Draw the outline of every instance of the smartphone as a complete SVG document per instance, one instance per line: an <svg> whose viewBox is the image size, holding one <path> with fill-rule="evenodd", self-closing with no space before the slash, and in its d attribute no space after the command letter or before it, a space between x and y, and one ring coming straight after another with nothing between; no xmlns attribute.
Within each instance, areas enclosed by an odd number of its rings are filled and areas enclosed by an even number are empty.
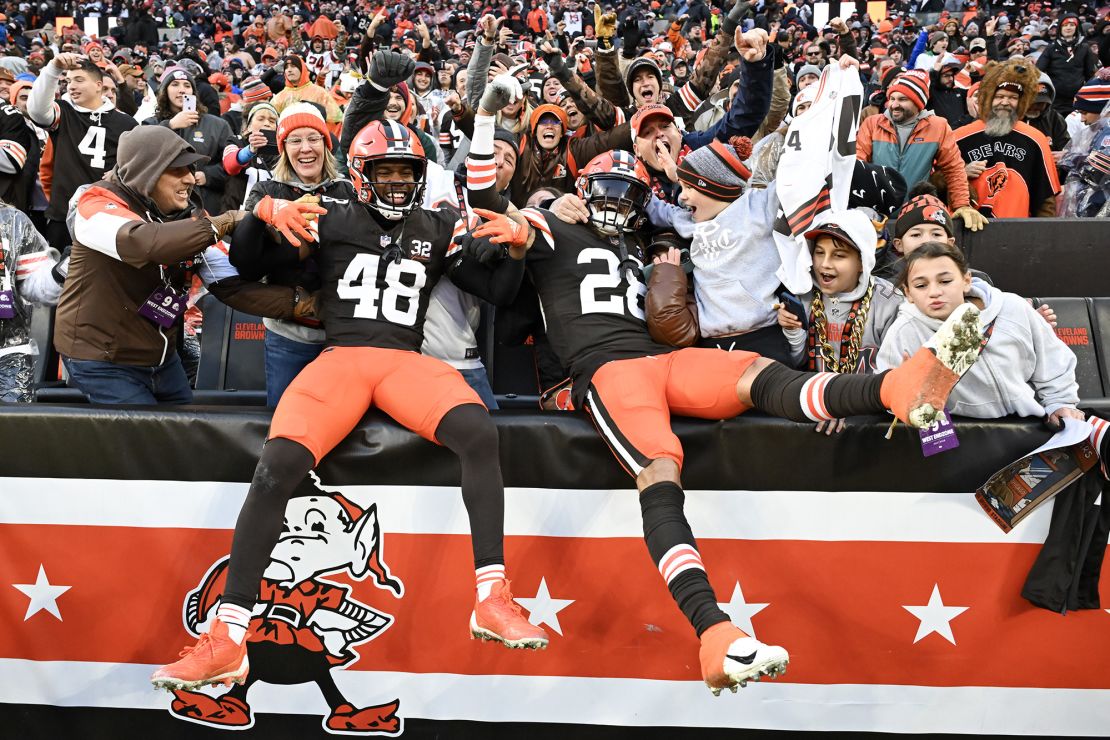
<svg viewBox="0 0 1110 740"><path fill-rule="evenodd" d="M263 134L266 139L267 145L269 147L276 147L276 130L267 129L262 131Z"/></svg>
<svg viewBox="0 0 1110 740"><path fill-rule="evenodd" d="M797 318L804 329L808 329L808 322L805 305L797 296L787 290L784 285L776 292L776 296L785 308Z"/></svg>
<svg viewBox="0 0 1110 740"><path fill-rule="evenodd" d="M182 103L182 111L196 112L197 108L197 98L193 95L187 94L183 96Z"/></svg>

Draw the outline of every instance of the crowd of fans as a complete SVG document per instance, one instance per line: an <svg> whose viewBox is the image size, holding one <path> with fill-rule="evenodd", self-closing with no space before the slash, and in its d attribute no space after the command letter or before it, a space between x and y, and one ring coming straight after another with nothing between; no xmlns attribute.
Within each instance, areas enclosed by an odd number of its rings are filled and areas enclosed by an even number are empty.
<svg viewBox="0 0 1110 740"><path fill-rule="evenodd" d="M323 335L312 313L313 274L248 271L226 249L240 210L262 208L260 184L275 179L305 193L348 174L347 153L360 129L375 118L396 122L417 136L429 161L427 204L461 203L466 192L501 197L518 207L539 206L568 222L588 222L592 214L578 187L580 173L595 156L618 149L635 155L651 190L647 319L657 341L748 349L802 368L867 373L897 363L955 308L928 291L946 290L945 273L960 283L956 303L969 297L1012 316L1013 342L994 339L987 348L1008 358L1013 379L979 378L959 405L962 414L1067 415L1078 403L1073 357L1049 330L1052 314L1012 303L983 276L971 274L955 246L956 220L975 231L1000 218L1050 216L1104 218L1110 214L1110 17L1105 3L949 0L839 4L843 16L824 19L822 3L727 0L592 2L545 0L484 5L456 3L264 3L99 0L72 4L72 21L53 3L0 3L0 93L8 99L0 115L0 401L30 401L37 349L30 338L31 304L59 305L55 342L72 381L94 400L188 402L197 359L198 296L207 291L237 307L267 316L267 375L271 405L295 372L319 353ZM775 175L791 122L807 114L830 64L859 75L864 91L849 211L822 215L808 236L813 263L811 289L790 291L780 284L773 229ZM492 408L496 403L476 351L477 298L444 292L427 321L425 351L456 366ZM106 294L102 271L157 270L174 305L153 346L141 346L145 294ZM531 337L539 371L537 390L557 385L567 374L547 347L534 292L524 291L499 314L504 336ZM149 208L139 222L171 222L195 192L203 202L204 228L182 224L172 238L112 222L118 192L136 193ZM737 223L735 259L707 258L701 222ZM373 79L372 55L385 48L412 59L404 79ZM102 374L115 365L135 370L148 395L117 394ZM491 164L478 166L471 144L492 138ZM524 95L501 104L506 75L519 82ZM99 17L105 35L88 34L87 19ZM883 18L848 10L884 5ZM73 249L74 241L95 250L97 261ZM175 185L158 177L183 168ZM927 257L903 258L928 244ZM372 101L384 86L385 110Z"/></svg>

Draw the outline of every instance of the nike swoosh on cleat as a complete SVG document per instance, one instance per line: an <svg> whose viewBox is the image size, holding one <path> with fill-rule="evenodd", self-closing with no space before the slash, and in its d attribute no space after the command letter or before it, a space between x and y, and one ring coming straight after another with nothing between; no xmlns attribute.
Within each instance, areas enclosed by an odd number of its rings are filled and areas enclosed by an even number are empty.
<svg viewBox="0 0 1110 740"><path fill-rule="evenodd" d="M726 654L726 658L730 659L742 664L746 665L750 665L754 662L757 652L752 652L750 655L741 657L728 654Z"/></svg>

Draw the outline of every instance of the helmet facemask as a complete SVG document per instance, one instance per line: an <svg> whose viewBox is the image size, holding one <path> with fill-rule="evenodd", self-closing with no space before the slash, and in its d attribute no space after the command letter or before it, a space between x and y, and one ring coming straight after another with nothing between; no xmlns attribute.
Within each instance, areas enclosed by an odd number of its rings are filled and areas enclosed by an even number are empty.
<svg viewBox="0 0 1110 740"><path fill-rule="evenodd" d="M580 187L580 195L585 202L590 213L589 223L602 234L613 236L623 232L631 232L637 230L644 222L651 193L646 183L607 173L600 173L587 176L584 187Z"/></svg>
<svg viewBox="0 0 1110 740"><path fill-rule="evenodd" d="M353 168L358 171L355 179L359 200L376 210L388 220L400 220L422 203L426 181L426 160L420 157L410 156L392 156L387 158L383 157L356 157L353 162ZM377 172L382 165L406 164L412 168L413 181L404 181L393 178L384 181Z"/></svg>

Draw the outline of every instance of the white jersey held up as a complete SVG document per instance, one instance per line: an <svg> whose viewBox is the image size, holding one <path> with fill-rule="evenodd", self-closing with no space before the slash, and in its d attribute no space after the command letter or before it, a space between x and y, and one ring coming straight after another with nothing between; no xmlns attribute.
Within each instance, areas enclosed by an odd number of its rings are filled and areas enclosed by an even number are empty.
<svg viewBox="0 0 1110 740"><path fill-rule="evenodd" d="M776 275L791 292L800 295L812 290L811 257L803 236L818 214L830 209L847 210L856 158L856 135L863 98L863 90L857 68L842 69L834 62L826 66L819 81L816 99L810 108L790 123L776 174L777 194L781 208L774 235L782 263Z"/></svg>

